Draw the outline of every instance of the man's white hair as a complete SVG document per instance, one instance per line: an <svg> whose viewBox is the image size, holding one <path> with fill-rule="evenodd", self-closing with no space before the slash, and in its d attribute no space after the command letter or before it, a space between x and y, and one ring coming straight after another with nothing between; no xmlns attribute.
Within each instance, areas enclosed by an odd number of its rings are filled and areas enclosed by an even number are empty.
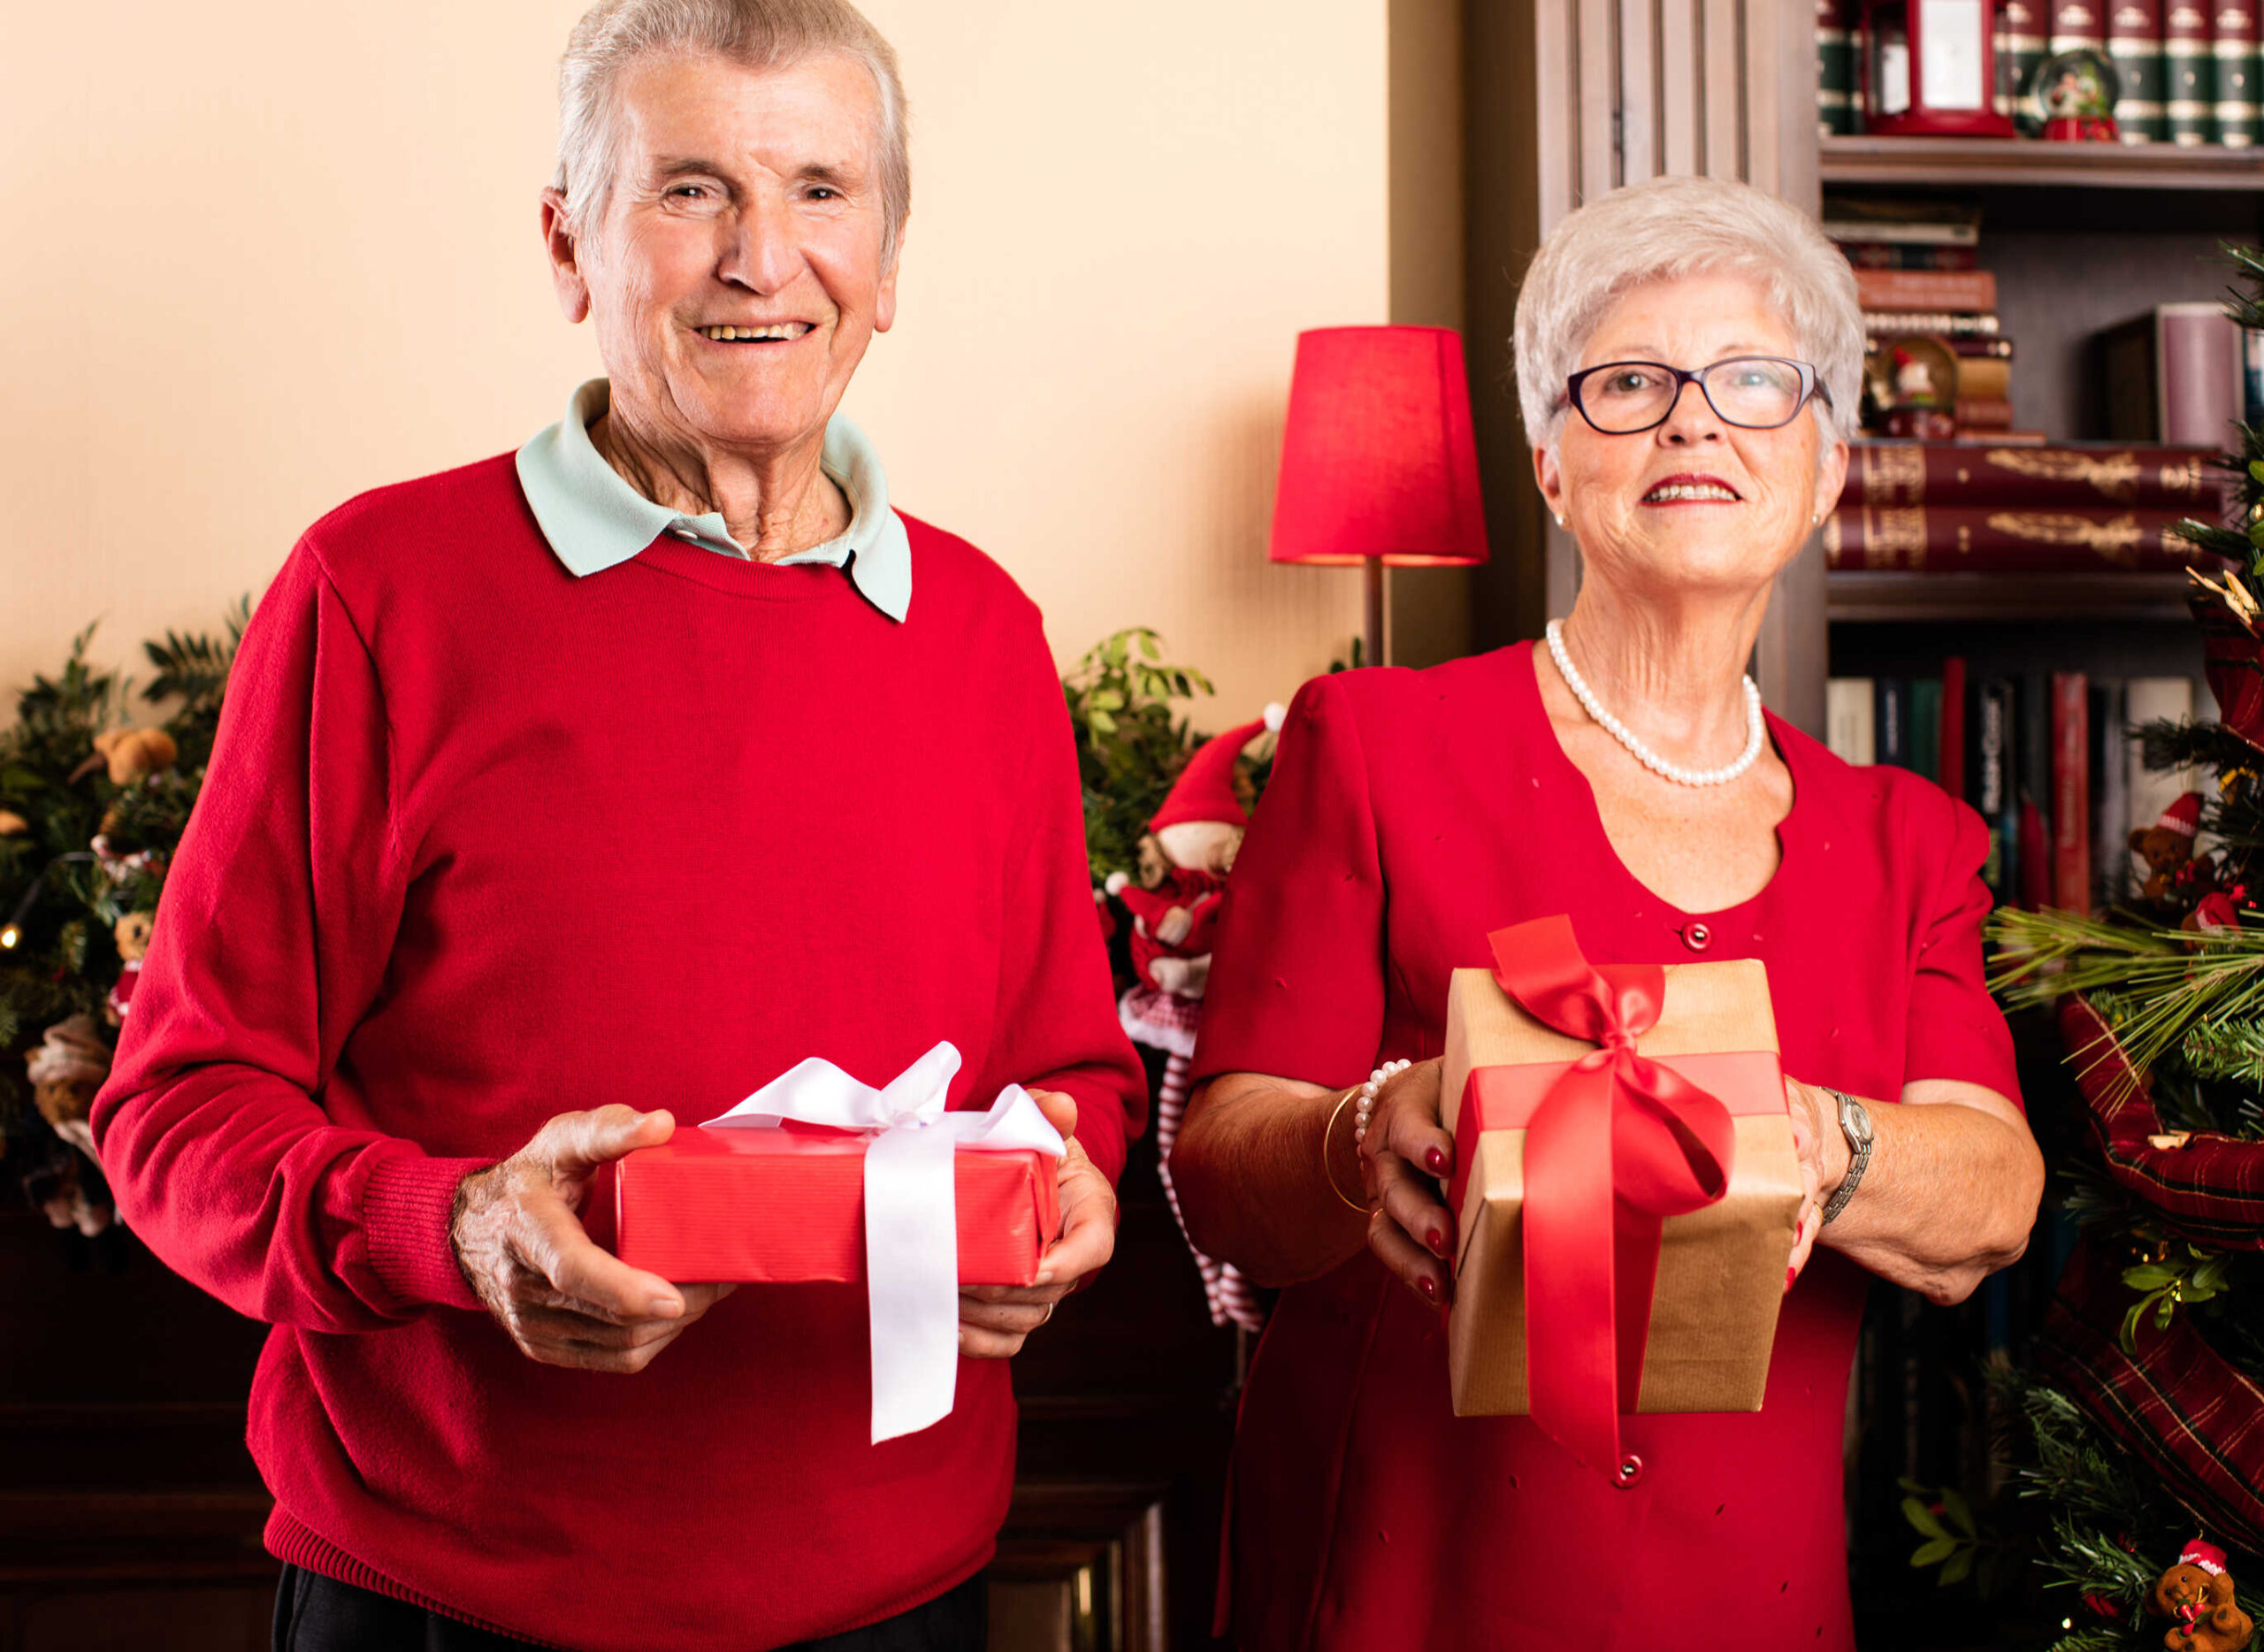
<svg viewBox="0 0 2264 1652"><path fill-rule="evenodd" d="M1699 275L1736 275L1751 279L1791 331L1801 359L1816 367L1831 401L1810 403L1826 444L1854 434L1859 409L1864 335L1853 270L1816 223L1786 203L1746 183L1697 177L1658 177L1613 190L1571 213L1553 231L1529 266L1517 304L1513 344L1518 391L1528 441L1534 448L1554 447L1570 409L1565 380L1577 370L1594 331L1623 294L1647 282Z"/></svg>
<svg viewBox="0 0 2264 1652"><path fill-rule="evenodd" d="M615 176L617 139L613 97L623 71L638 59L659 54L701 54L763 70L821 55L839 54L862 64L876 84L880 113L879 178L884 214L883 267L893 262L910 204L910 178L906 107L895 53L884 37L846 0L600 0L576 23L561 65L558 164L552 185L566 199L568 218L579 227L601 222Z"/></svg>

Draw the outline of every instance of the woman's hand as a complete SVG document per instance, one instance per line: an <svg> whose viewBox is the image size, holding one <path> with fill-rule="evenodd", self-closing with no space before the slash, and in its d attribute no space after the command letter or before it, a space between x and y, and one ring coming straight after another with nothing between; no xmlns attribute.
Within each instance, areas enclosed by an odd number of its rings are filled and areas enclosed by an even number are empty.
<svg viewBox="0 0 2264 1652"><path fill-rule="evenodd" d="M1785 1083L1803 1191L1786 1283L1787 1291L1807 1265L1822 1225L1821 1210L1847 1174L1851 1157L1845 1133L1839 1123L1838 1102L1829 1092L1786 1076Z"/></svg>
<svg viewBox="0 0 2264 1652"><path fill-rule="evenodd" d="M1381 1089L1361 1151L1365 1182L1375 1203L1367 1240L1373 1252L1427 1305L1442 1305L1451 1301L1456 1222L1439 1196L1436 1182L1452 1174L1454 1143L1442 1123L1442 1060L1434 1059L1411 1066L1391 1077Z"/></svg>

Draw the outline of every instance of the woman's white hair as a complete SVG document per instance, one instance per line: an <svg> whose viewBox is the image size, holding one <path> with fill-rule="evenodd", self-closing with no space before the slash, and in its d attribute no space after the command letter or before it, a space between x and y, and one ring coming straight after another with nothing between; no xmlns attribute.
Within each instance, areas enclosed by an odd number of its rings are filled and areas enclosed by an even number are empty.
<svg viewBox="0 0 2264 1652"><path fill-rule="evenodd" d="M1517 305L1513 341L1518 391L1528 440L1533 447L1553 447L1570 409L1566 386L1597 325L1625 292L1650 281L1696 275L1736 275L1752 279L1792 332L1801 358L1816 367L1830 399L1810 403L1826 443L1848 438L1856 429L1865 337L1852 268L1815 222L1787 203L1746 183L1697 177L1658 177L1613 190L1571 213L1552 232L1527 271Z"/></svg>
<svg viewBox="0 0 2264 1652"><path fill-rule="evenodd" d="M879 172L884 214L883 267L893 261L910 206L910 178L906 107L895 53L884 37L846 0L600 0L576 23L561 65L558 164L552 185L566 200L568 218L579 226L601 221L613 181L617 153L613 94L626 66L649 55L704 54L762 70L829 53L860 62L875 80L880 110Z"/></svg>

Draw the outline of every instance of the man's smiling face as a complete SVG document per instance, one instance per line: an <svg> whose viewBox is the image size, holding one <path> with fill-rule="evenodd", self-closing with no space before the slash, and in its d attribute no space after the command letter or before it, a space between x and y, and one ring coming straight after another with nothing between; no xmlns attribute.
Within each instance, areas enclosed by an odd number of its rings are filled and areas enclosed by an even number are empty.
<svg viewBox="0 0 2264 1652"><path fill-rule="evenodd" d="M569 317L593 317L612 391L612 412L653 440L763 456L820 440L873 334L892 325L895 300L894 263L883 264L887 226L880 176L881 104L871 74L853 58L828 55L759 70L711 57L663 56L631 64L615 88L615 167L600 223L579 230L556 275Z"/></svg>

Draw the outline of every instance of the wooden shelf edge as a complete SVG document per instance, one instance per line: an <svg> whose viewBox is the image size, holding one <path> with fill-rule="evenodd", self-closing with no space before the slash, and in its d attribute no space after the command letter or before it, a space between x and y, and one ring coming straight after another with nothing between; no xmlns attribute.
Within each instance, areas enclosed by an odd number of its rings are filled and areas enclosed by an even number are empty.
<svg viewBox="0 0 2264 1652"><path fill-rule="evenodd" d="M1820 139L1820 170L1824 184L2042 185L2086 187L2264 191L2264 149L2244 150L2169 146L2056 143L2041 141L1834 136Z"/></svg>
<svg viewBox="0 0 2264 1652"><path fill-rule="evenodd" d="M2012 623L2055 622L2079 619L2191 623L2185 595L2191 587L2183 573L2064 573L2006 574L1844 570L1826 575L1826 614L1829 623L1930 622L1985 620Z"/></svg>

